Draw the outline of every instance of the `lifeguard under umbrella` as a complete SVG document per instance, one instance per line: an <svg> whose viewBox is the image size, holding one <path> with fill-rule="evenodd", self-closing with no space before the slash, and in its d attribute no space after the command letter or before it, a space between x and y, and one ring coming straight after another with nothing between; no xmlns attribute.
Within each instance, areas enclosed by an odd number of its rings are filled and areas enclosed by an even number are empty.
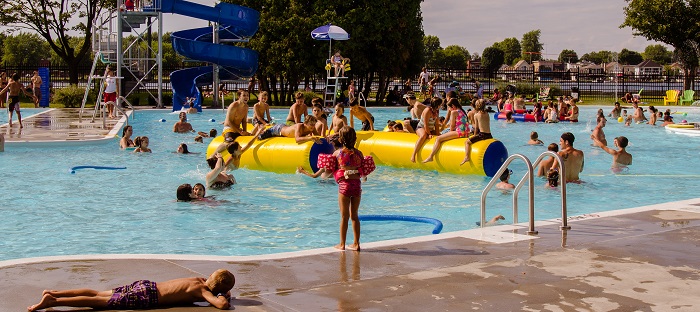
<svg viewBox="0 0 700 312"><path fill-rule="evenodd" d="M349 40L350 36L344 29L338 26L330 24L321 26L315 29L311 32L311 36L314 40L329 41L329 60L331 57L331 52L332 40Z"/></svg>

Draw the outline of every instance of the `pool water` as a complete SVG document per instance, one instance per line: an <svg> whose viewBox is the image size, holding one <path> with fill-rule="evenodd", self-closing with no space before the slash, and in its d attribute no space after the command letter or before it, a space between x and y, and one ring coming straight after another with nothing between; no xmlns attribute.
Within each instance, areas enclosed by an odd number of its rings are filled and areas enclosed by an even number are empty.
<svg viewBox="0 0 700 312"><path fill-rule="evenodd" d="M208 169L204 155L207 145L193 142L194 134L173 134L172 127L178 116L166 111L138 111L133 119L134 135L149 135L152 154L136 154L119 150L117 139L101 146L55 147L8 147L0 156L0 172L4 173L0 225L0 260L53 255L92 254L172 254L255 255L333 246L338 242L337 185L296 174L280 174L242 169L233 172L239 183L232 190L206 192L215 201L187 203L175 201L175 190L179 184L203 182ZM611 119L605 129L610 145L615 136L626 135L635 161L627 173L615 175L610 172L611 156L589 144L596 108L583 106L580 123L525 123L507 124L492 120L492 134L506 145L510 154L521 153L534 160L547 147L526 145L531 131L538 131L545 144L559 141L560 134L569 130L576 135L575 146L584 151L586 159L582 179L587 183L567 185L569 216L694 198L700 170L694 167L700 153L700 139L667 132L663 128L636 124L628 128ZM436 172L379 167L365 182L360 214L393 214L432 217L444 222L444 232L475 228L480 216L480 194L489 180L485 177L442 174ZM433 225L401 222L362 222L362 243L431 234ZM543 180L536 179L536 219L560 218L560 198L557 192L545 189ZM512 222L512 195L494 190L487 198L488 217L503 213L506 223ZM221 131L224 114L220 109L188 116L196 130L208 132L212 127ZM407 115L404 108L370 108L380 129L388 119L399 119ZM78 165L125 166L126 170L80 170L70 175L70 168ZM519 222L527 221L527 192L521 192ZM515 182L523 176L525 165L516 161L511 167ZM675 119L700 120L700 111L693 108L680 108L689 115ZM196 155L173 154L180 142L185 142ZM272 115L279 120L286 118L287 110L273 110Z"/></svg>
<svg viewBox="0 0 700 312"><path fill-rule="evenodd" d="M44 111L48 110L48 108L21 108L21 110L20 111L23 119ZM0 110L0 125L2 125L8 122L8 113L7 108L3 108L1 109ZM17 117L16 113L13 113L13 117L12 119L14 128L18 126L14 126L14 125L17 121Z"/></svg>

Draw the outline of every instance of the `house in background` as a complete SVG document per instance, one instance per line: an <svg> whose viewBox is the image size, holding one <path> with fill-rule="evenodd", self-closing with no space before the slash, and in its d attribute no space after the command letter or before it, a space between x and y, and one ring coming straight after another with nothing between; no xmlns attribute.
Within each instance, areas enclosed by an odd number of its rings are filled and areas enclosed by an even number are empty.
<svg viewBox="0 0 700 312"><path fill-rule="evenodd" d="M661 75L663 71L663 67L657 63L651 60L644 60L644 61L635 66L635 74L643 76L656 76Z"/></svg>

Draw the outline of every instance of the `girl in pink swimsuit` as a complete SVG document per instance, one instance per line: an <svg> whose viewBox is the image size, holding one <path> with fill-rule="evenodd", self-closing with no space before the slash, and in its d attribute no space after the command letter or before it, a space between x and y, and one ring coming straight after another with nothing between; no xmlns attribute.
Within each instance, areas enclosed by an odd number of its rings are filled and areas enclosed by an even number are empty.
<svg viewBox="0 0 700 312"><path fill-rule="evenodd" d="M450 124L449 131L437 137L434 144L431 154L422 162L424 163L431 162L438 151L441 144L446 141L454 139L467 137L470 132L466 113L457 99L452 99L447 103L448 109L448 113L450 116Z"/></svg>
<svg viewBox="0 0 700 312"><path fill-rule="evenodd" d="M361 184L359 172L363 160L363 156L361 152L355 148L356 134L353 128L346 126L340 129L339 134L343 148L336 151L333 155L337 158L339 169L333 174L339 187L339 206L341 215L340 232L340 243L334 247L343 251L346 247L345 246L348 224L348 219L351 219L354 239L353 244L347 247L351 250L360 250L359 238L360 236L360 223L358 215L358 211L361 199Z"/></svg>

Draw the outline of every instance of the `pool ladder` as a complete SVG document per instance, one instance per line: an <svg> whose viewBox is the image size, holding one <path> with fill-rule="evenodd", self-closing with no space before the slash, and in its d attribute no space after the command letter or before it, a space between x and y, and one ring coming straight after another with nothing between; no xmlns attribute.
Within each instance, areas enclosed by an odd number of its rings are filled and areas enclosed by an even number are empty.
<svg viewBox="0 0 700 312"><path fill-rule="evenodd" d="M506 170L508 165L516 159L522 159L528 168L526 173L513 190L513 224L518 223L518 206L517 199L520 190L527 180L528 183L529 211L529 226L527 234L534 235L538 233L535 229L534 220L534 179L533 168L537 166L546 156L551 156L556 159L559 167L559 182L561 198L562 220L561 230L567 230L572 228L568 226L567 217L566 190L565 175L565 171L563 159L558 154L551 151L546 151L535 160L534 164L525 156L521 154L514 154L509 156L482 192L481 199L481 227L486 226L486 197L488 193L498 181L502 173Z"/></svg>

